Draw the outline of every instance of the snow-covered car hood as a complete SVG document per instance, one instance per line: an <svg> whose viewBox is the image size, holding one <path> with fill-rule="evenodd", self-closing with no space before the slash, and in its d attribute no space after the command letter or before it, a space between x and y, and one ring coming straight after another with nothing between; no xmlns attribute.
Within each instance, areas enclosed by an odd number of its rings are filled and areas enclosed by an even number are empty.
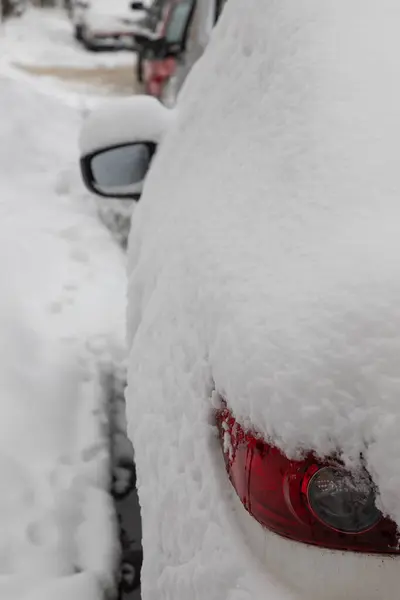
<svg viewBox="0 0 400 600"><path fill-rule="evenodd" d="M400 370L400 172L398 164L400 129L400 43L399 39L400 7L396 0L304 1L230 0L209 47L182 89L177 123L159 151L146 184L143 199L135 215L130 241L131 428L142 469L142 494L148 505L144 508L145 586L154 591L151 577L167 588L165 597L228 598L258 597L245 581L245 563L226 540L216 473L209 455L213 440L206 421L212 419L211 391L214 387L226 397L236 417L293 456L299 450L313 450L324 457L339 450L346 462L359 462L361 452L380 491L383 511L400 523ZM200 556L202 573L214 573L216 585L206 596L192 561ZM180 516L170 532L168 500L188 516ZM158 534L150 519L160 527L160 519L168 520ZM149 429L155 439L149 446Z"/></svg>
<svg viewBox="0 0 400 600"><path fill-rule="evenodd" d="M110 18L124 18L128 19L132 22L140 21L145 15L145 11L131 10L129 0L92 0L88 7L88 14L107 16Z"/></svg>

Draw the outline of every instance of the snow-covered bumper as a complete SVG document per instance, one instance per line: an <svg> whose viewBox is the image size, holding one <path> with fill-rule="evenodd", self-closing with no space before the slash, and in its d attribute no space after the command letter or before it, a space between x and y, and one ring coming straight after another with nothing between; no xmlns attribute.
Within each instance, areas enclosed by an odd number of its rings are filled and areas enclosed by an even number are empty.
<svg viewBox="0 0 400 600"><path fill-rule="evenodd" d="M263 528L249 515L235 495L234 504L235 512L241 532L247 540L252 552L265 567L265 574L282 589L282 597L297 600L380 600L397 597L400 584L400 557L327 550L292 541L279 536Z"/></svg>

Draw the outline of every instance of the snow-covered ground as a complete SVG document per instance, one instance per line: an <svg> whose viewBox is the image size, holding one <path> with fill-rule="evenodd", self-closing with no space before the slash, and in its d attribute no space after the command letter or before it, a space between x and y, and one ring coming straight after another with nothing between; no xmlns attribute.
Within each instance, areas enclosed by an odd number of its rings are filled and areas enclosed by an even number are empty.
<svg viewBox="0 0 400 600"><path fill-rule="evenodd" d="M98 60L121 61L124 55L89 55L66 40L68 23L56 14L44 13L43 22L38 11L31 11L23 19L8 23L6 35L0 30L0 276L2 283L0 303L0 372L2 393L0 399L0 598L6 600L70 599L101 600L104 589L111 589L118 546L112 502L108 494L109 463L106 409L108 371L113 363L122 363L124 356L125 302L125 257L99 221L93 199L83 190L78 169L77 140L84 107L97 98L83 98L51 82L20 73L12 65L22 60L37 64L47 60L57 64L97 64Z"/></svg>
<svg viewBox="0 0 400 600"><path fill-rule="evenodd" d="M73 39L73 24L67 19L64 11L39 9L31 8L19 19L9 20L0 31L1 57L16 62L25 64L46 66L89 67L97 66L106 67L114 67L118 65L132 65L132 51L124 50L117 52L109 51L97 53L84 52L78 42Z"/></svg>

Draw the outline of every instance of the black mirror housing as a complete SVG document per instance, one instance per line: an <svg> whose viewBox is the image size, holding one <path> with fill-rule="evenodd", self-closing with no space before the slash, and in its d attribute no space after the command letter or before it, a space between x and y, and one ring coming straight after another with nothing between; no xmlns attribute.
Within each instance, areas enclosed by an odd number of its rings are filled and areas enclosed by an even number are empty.
<svg viewBox="0 0 400 600"><path fill-rule="evenodd" d="M80 166L83 181L88 190L97 195L108 198L117 198L138 201L141 196L144 181L156 150L156 144L148 142L118 144L114 146L100 149L85 155L80 160ZM141 152L136 156L128 156L133 150Z"/></svg>

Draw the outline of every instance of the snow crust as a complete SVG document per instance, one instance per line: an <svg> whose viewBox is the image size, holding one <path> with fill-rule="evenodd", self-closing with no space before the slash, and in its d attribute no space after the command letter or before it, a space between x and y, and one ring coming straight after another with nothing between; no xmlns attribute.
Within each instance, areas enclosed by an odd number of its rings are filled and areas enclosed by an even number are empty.
<svg viewBox="0 0 400 600"><path fill-rule="evenodd" d="M77 141L82 116L71 98L52 97L50 88L43 94L32 78L19 76L10 67L0 66L0 267L2 286L0 301L0 374L2 395L0 401L0 597L8 600L67 599L97 600L113 588L115 568L119 550L116 523L111 499L106 492L109 486L109 454L107 428L107 374L114 362L120 362L124 357L125 301L125 258L97 219L94 205L80 182Z"/></svg>
<svg viewBox="0 0 400 600"><path fill-rule="evenodd" d="M348 465L359 465L360 453L380 491L382 510L400 524L400 382L399 371L400 343L400 176L398 154L400 128L399 41L400 6L396 0L339 0L335 2L280 0L229 0L209 47L189 77L179 99L177 119L154 161L140 205L135 210L130 238L129 275L129 423L136 454L143 511L144 553L143 598L230 600L283 597L284 592L273 587L272 579L264 580L254 560L249 562L244 542L237 539L229 514L227 485L213 428L212 389L222 393L243 425L254 428L292 457L311 449L323 457L338 452Z"/></svg>

